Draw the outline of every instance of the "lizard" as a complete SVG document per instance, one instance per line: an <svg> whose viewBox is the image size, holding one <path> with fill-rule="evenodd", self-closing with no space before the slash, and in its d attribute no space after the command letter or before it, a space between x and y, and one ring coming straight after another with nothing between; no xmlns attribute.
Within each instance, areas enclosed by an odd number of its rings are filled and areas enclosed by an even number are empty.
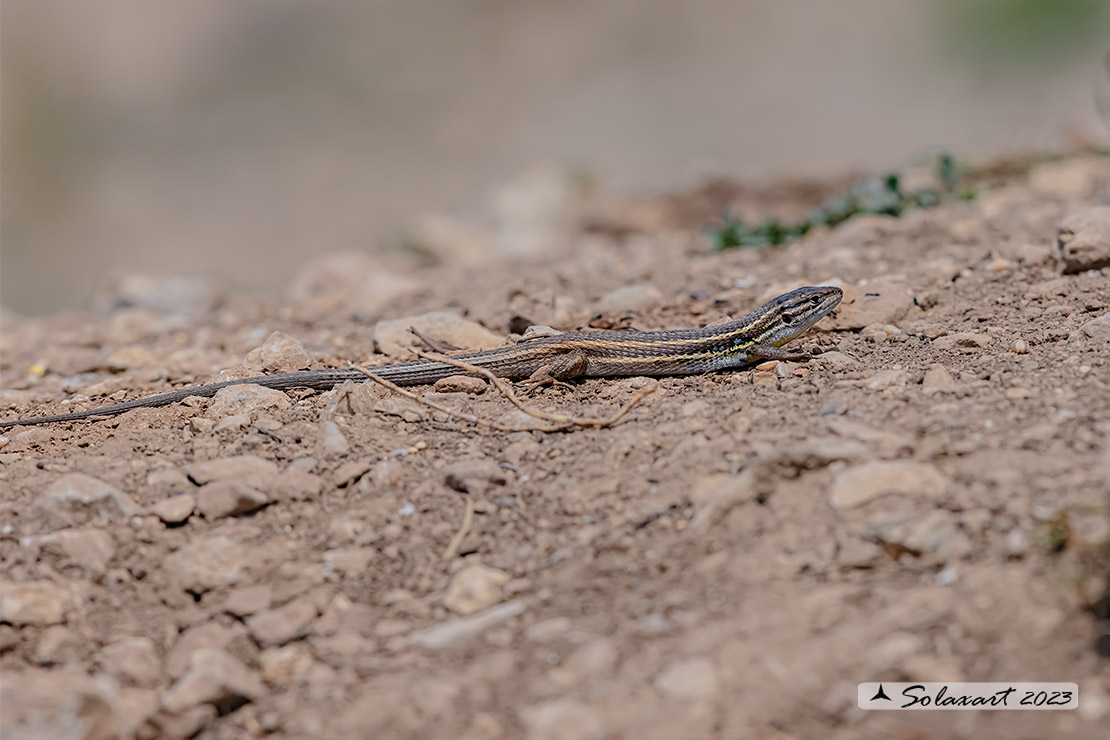
<svg viewBox="0 0 1110 740"><path fill-rule="evenodd" d="M748 367L766 359L801 360L810 356L781 349L835 309L843 297L842 289L832 286L802 287L779 296L739 318L702 328L655 331L579 331L527 339L506 347L453 355L458 360L489 370L498 377L540 384L586 377L645 376L681 376ZM184 388L87 410L0 422L0 428L74 421L118 415L134 409L165 406L193 396L210 397L228 386L251 384L278 390L301 388L326 391L347 381L366 382L366 374L354 368L306 370L235 379ZM430 359L367 367L367 371L400 386L424 385L461 372L456 366Z"/></svg>

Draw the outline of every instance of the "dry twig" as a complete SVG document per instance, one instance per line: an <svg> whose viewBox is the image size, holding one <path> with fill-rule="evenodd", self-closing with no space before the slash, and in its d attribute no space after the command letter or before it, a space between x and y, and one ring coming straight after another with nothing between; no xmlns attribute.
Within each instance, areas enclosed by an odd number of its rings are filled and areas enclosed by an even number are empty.
<svg viewBox="0 0 1110 740"><path fill-rule="evenodd" d="M417 351L420 356L433 361L443 362L486 377L512 403L525 414L544 421L553 422L557 426L543 427L511 427L483 419L471 414L460 412L426 399L374 374L367 369L352 363L350 367L362 373L370 380L417 403L465 421L504 432L534 431L551 432L562 431L574 427L605 427L616 423L644 398L655 391L654 386L643 389L612 416L604 419L596 419L581 417L571 417L547 413L526 407L507 384L488 370L444 356L430 355Z"/></svg>
<svg viewBox="0 0 1110 740"><path fill-rule="evenodd" d="M651 386L640 391L616 413L610 417L601 419L554 414L537 410L525 405L513 391L508 383L488 370L448 356L416 351L416 354L425 359L451 365L486 378L515 406L524 413L538 419L555 423L568 427L572 426L587 427L602 427L609 426L617 422L645 397L655 392L657 386Z"/></svg>
<svg viewBox="0 0 1110 740"><path fill-rule="evenodd" d="M465 508L463 519L459 529L450 541L441 558L442 563L450 560L454 557L470 529L473 518L473 504L470 496L464 496Z"/></svg>

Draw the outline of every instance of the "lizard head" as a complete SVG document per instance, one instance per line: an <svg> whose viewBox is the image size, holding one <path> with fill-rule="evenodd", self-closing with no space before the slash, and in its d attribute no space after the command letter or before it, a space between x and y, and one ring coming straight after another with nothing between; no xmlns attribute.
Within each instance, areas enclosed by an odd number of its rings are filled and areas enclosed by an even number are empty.
<svg viewBox="0 0 1110 740"><path fill-rule="evenodd" d="M834 286L803 287L779 296L766 304L759 310L763 313L757 319L758 343L775 346L781 346L801 335L821 319L835 309L843 297L843 290Z"/></svg>

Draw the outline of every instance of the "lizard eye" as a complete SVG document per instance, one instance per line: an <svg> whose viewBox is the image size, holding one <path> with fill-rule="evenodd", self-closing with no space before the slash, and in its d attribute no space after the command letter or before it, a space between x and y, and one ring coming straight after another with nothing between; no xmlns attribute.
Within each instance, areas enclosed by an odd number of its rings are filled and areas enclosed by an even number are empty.
<svg viewBox="0 0 1110 740"><path fill-rule="evenodd" d="M795 321L795 315L788 313L783 313L781 316L781 320L784 324L788 325L792 325Z"/></svg>

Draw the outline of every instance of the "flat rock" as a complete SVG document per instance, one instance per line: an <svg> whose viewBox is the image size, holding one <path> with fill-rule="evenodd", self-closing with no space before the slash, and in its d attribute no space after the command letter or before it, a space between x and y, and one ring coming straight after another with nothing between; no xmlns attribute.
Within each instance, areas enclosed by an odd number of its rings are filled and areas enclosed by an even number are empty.
<svg viewBox="0 0 1110 740"><path fill-rule="evenodd" d="M444 470L444 479L447 486L461 492L483 493L489 484L504 485L507 481L506 471L495 460L488 458L476 458L452 463Z"/></svg>
<svg viewBox="0 0 1110 740"><path fill-rule="evenodd" d="M853 330L874 324L897 324L909 311L914 304L914 297L905 283L880 279L861 286L843 285L844 299L840 303L835 316L826 317L820 325L831 330Z"/></svg>
<svg viewBox="0 0 1110 740"><path fill-rule="evenodd" d="M298 678L305 675L312 666L314 662L312 651L307 645L302 642L279 647L273 647L263 650L259 656L262 678L272 686L289 686Z"/></svg>
<svg viewBox="0 0 1110 740"><path fill-rule="evenodd" d="M179 712L171 712L161 707L146 719L141 729L141 737L159 738L157 740L186 740L195 736L218 716L218 710L212 704L201 704L183 710Z"/></svg>
<svg viewBox="0 0 1110 740"><path fill-rule="evenodd" d="M178 678L187 671L192 661L192 656L198 651L205 648L225 648L237 639L249 640L246 629L240 623L235 623L230 626L225 626L216 622L208 621L193 625L180 634L172 647L167 653L165 661L165 669L171 677Z"/></svg>
<svg viewBox="0 0 1110 740"><path fill-rule="evenodd" d="M1064 219L1059 226L1057 233L1056 259L1059 269L1065 274L1099 269L1110 266L1110 206L1097 206L1076 213Z"/></svg>
<svg viewBox="0 0 1110 740"><path fill-rule="evenodd" d="M862 286L842 286L845 294L835 316L828 317L822 321L821 326L834 330L860 329L873 324L885 325L898 323L909 311L913 305L913 295L904 283L890 280L879 279Z"/></svg>
<svg viewBox="0 0 1110 740"><path fill-rule="evenodd" d="M451 577L444 599L444 606L459 614L468 615L496 604L503 598L502 586L509 580L509 575L505 572L478 564L465 566Z"/></svg>
<svg viewBox="0 0 1110 740"><path fill-rule="evenodd" d="M314 500L320 496L324 483L322 478L318 475L290 466L278 476L268 488L272 496L279 501L301 501Z"/></svg>
<svg viewBox="0 0 1110 740"><path fill-rule="evenodd" d="M43 535L25 537L20 541L23 546L37 550L41 554L55 554L67 564L75 565L91 574L102 574L116 551L116 546L112 536L105 530L91 529L66 529Z"/></svg>
<svg viewBox="0 0 1110 740"><path fill-rule="evenodd" d="M883 495L896 494L933 499L943 494L948 484L948 478L931 464L913 461L874 461L852 467L838 474L833 483L830 494L830 505L836 509L847 509L862 505Z"/></svg>
<svg viewBox="0 0 1110 740"><path fill-rule="evenodd" d="M883 390L889 388L906 386L909 382L910 378L907 371L898 369L886 369L878 371L865 381L863 386L871 390Z"/></svg>
<svg viewBox="0 0 1110 740"><path fill-rule="evenodd" d="M48 581L32 581L28 582L0 582L0 621L7 622L17 626L28 625L42 626L61 623L79 606L79 600L73 592Z"/></svg>
<svg viewBox="0 0 1110 740"><path fill-rule="evenodd" d="M501 344L502 337L475 323L448 312L432 312L425 314L379 322L375 325L373 335L378 351L394 357L404 357L410 355L410 348L423 348L422 343L409 330L411 326L430 339L447 343L456 347L472 350L482 350L495 348Z"/></svg>
<svg viewBox="0 0 1110 740"><path fill-rule="evenodd" d="M521 712L521 717L526 729L525 737L529 740L601 740L606 736L605 727L601 714L595 709L579 701L571 699L557 699L524 708Z"/></svg>
<svg viewBox="0 0 1110 740"><path fill-rule="evenodd" d="M196 507L196 496L190 493L167 497L159 501L150 508L150 512L159 518L164 524L179 524L187 520Z"/></svg>
<svg viewBox="0 0 1110 740"><path fill-rule="evenodd" d="M868 531L871 536L885 543L896 544L916 553L931 553L945 558L958 557L970 552L971 544L966 534L961 530L955 514L939 509L931 509L924 512L905 512L885 513L877 515L868 522Z"/></svg>
<svg viewBox="0 0 1110 740"><path fill-rule="evenodd" d="M6 669L0 685L0 737L10 740L112 740L119 737L120 726L116 715L118 692L109 680L97 680L81 674L63 670L18 670Z"/></svg>
<svg viewBox="0 0 1110 740"><path fill-rule="evenodd" d="M314 359L301 343L283 332L274 330L261 346L248 353L243 364L244 368L263 374L291 372L310 368Z"/></svg>
<svg viewBox="0 0 1110 740"><path fill-rule="evenodd" d="M266 494L251 486L237 480L218 480L202 486L197 496L197 510L208 520L251 513L268 505L271 501Z"/></svg>
<svg viewBox="0 0 1110 740"><path fill-rule="evenodd" d="M188 670L161 698L162 704L168 711L178 713L200 704L210 704L222 712L229 712L244 704L261 698L265 692L261 679L241 662L221 648L202 648L194 653Z"/></svg>
<svg viewBox="0 0 1110 740"><path fill-rule="evenodd" d="M317 444L318 454L322 456L340 456L348 454L350 447L348 440L338 425L332 421L326 421L320 425Z"/></svg>
<svg viewBox="0 0 1110 740"><path fill-rule="evenodd" d="M47 429L43 427L32 427L12 434L4 448L9 452L20 452L34 448L49 443L53 438L53 434Z"/></svg>
<svg viewBox="0 0 1110 740"><path fill-rule="evenodd" d="M234 585L239 581L252 559L252 549L221 535L216 535L203 539L195 540L179 548L165 557L163 567L183 589L192 593L201 593L218 587Z"/></svg>
<svg viewBox="0 0 1110 740"><path fill-rule="evenodd" d="M194 483L201 486L216 481L236 481L255 488L264 489L276 478L280 471L275 463L255 456L243 455L190 464L185 467L185 472Z"/></svg>
<svg viewBox="0 0 1110 740"><path fill-rule="evenodd" d="M31 515L49 528L60 528L99 522L117 521L136 514L139 508L132 498L115 487L105 482L81 473L69 473L54 481L36 501Z"/></svg>
<svg viewBox="0 0 1110 740"><path fill-rule="evenodd" d="M1079 328L1069 334L1069 340L1092 340L1098 342L1110 342L1110 311L1096 318L1083 323Z"/></svg>
<svg viewBox="0 0 1110 740"><path fill-rule="evenodd" d="M146 686L155 684L161 676L161 662L154 642L147 637L133 636L123 638L106 646L99 654L98 660L104 671L118 681L121 685Z"/></svg>
<svg viewBox="0 0 1110 740"><path fill-rule="evenodd" d="M670 664L656 679L654 683L656 689L664 698L682 701L701 701L714 699L718 691L717 673L713 661L706 657L697 656L680 660Z"/></svg>
<svg viewBox="0 0 1110 740"><path fill-rule="evenodd" d="M595 305L595 312L600 313L614 313L642 311L656 306L662 303L664 299L663 293L654 285L647 283L621 286L599 299Z"/></svg>
<svg viewBox="0 0 1110 740"><path fill-rule="evenodd" d="M318 612L314 603L309 598L300 598L280 607L259 612L249 617L246 621L247 626L255 640L264 647L283 645L291 640L305 635L309 624L316 618Z"/></svg>
<svg viewBox="0 0 1110 740"><path fill-rule="evenodd" d="M280 391L253 384L244 384L227 387L217 391L205 414L209 419L222 419L226 417L237 416L263 410L288 408L291 404L287 395Z"/></svg>
<svg viewBox="0 0 1110 740"><path fill-rule="evenodd" d="M934 364L926 370L922 383L923 390L928 393L944 391L953 389L955 385L953 378L947 368L939 364Z"/></svg>
<svg viewBox="0 0 1110 740"><path fill-rule="evenodd" d="M244 586L233 589L228 595L222 608L227 612L239 617L245 617L269 609L273 599L273 587L268 584L258 584L249 586Z"/></svg>
<svg viewBox="0 0 1110 740"><path fill-rule="evenodd" d="M370 562L376 557L377 551L373 548L366 547L364 548L341 548L328 551L324 553L324 562L328 568L341 574L359 577L366 574Z"/></svg>

